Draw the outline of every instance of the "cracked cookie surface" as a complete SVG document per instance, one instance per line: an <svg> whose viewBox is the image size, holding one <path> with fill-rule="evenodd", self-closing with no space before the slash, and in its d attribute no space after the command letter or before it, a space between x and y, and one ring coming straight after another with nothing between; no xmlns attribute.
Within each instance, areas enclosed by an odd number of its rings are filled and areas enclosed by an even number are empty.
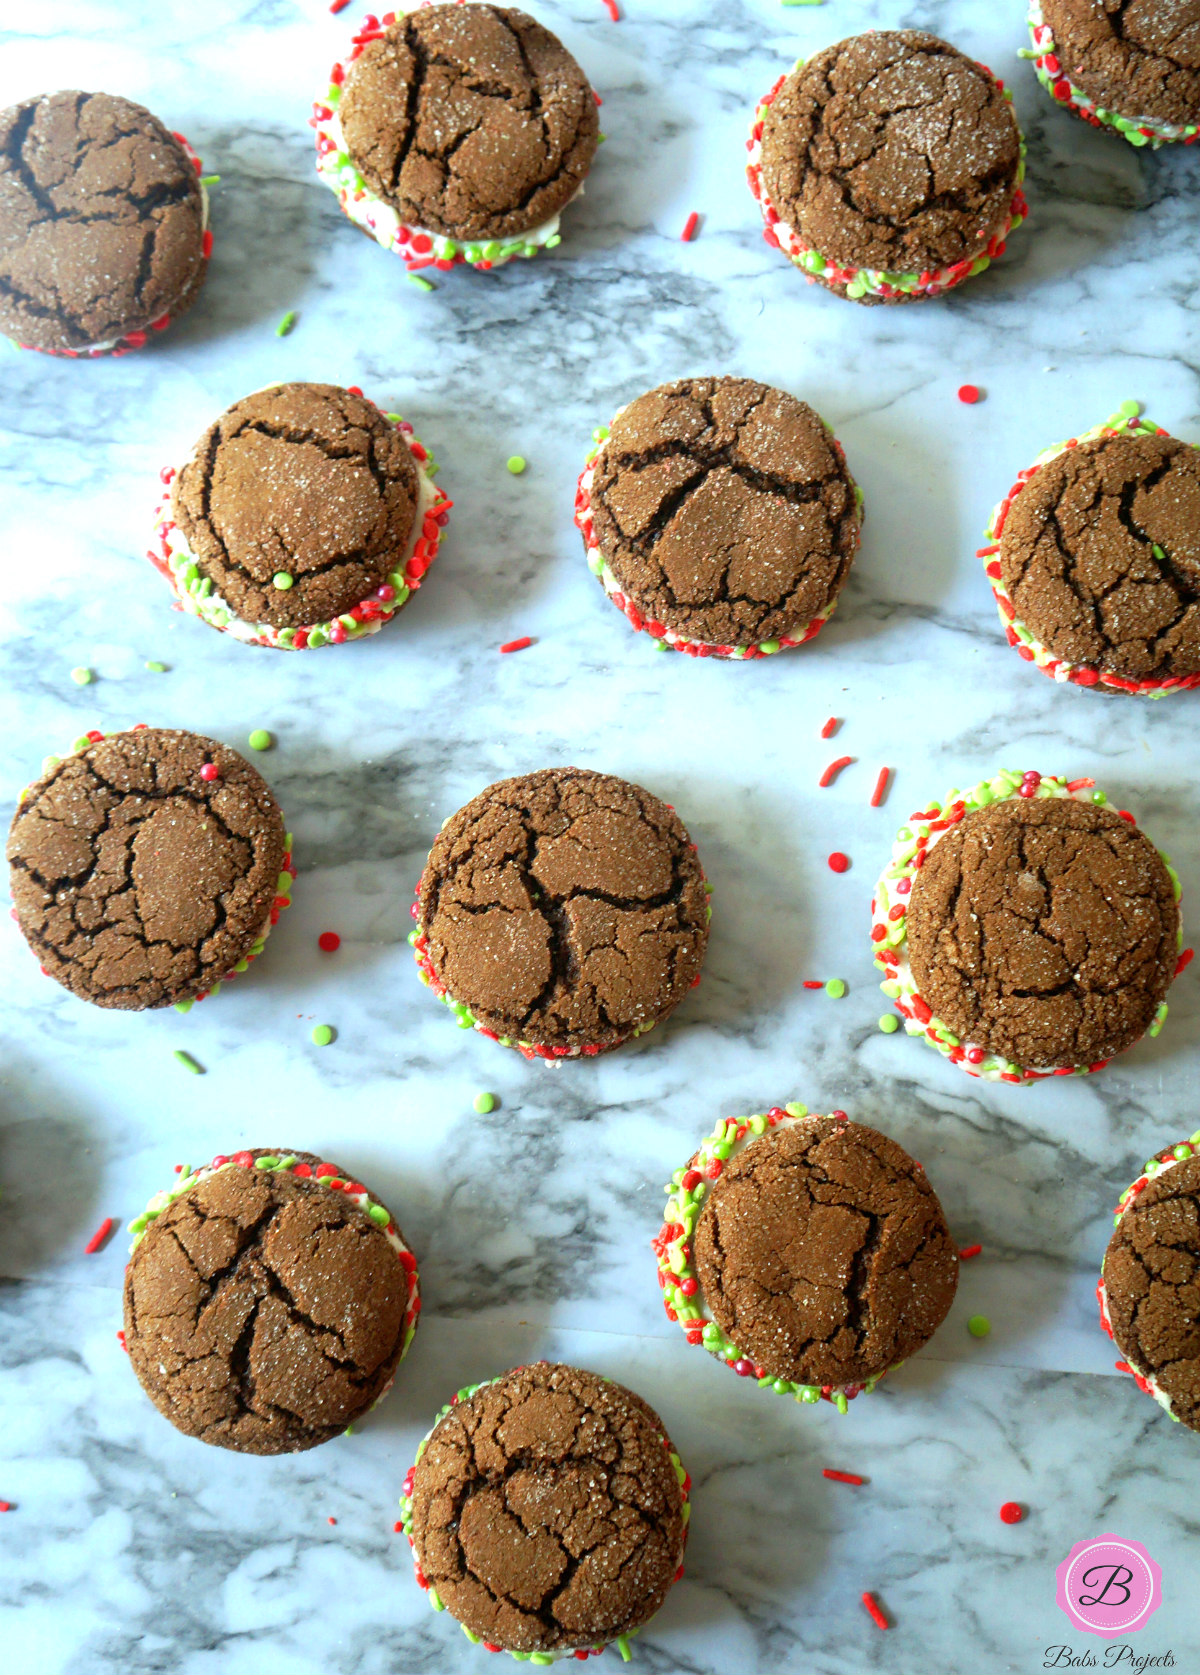
<svg viewBox="0 0 1200 1675"><path fill-rule="evenodd" d="M349 69L338 112L348 151L372 191L395 208L404 223L453 238L502 240L526 232L551 218L575 195L588 173L599 137L595 98L583 72L558 39L523 11L487 4L445 4L402 15L364 49Z"/></svg>
<svg viewBox="0 0 1200 1675"><path fill-rule="evenodd" d="M589 499L596 542L625 595L649 618L696 642L737 646L778 638L816 618L837 596L850 569L860 532L854 484L828 430L813 409L784 392L744 378L702 378L666 384L634 400L614 418L609 437L596 459Z"/></svg>
<svg viewBox="0 0 1200 1675"><path fill-rule="evenodd" d="M1115 1341L1122 1354L1143 1374L1150 1374L1171 1402L1172 1410L1184 1424L1200 1432L1200 1158L1193 1157L1171 1167L1149 1182L1120 1217L1112 1235L1103 1263L1104 1287Z"/></svg>
<svg viewBox="0 0 1200 1675"><path fill-rule="evenodd" d="M1041 0L1043 18L1053 33L1057 55L1067 76L1097 104L1130 118L1145 117L1179 126L1200 122L1200 4L1195 0Z"/></svg>
<svg viewBox="0 0 1200 1675"><path fill-rule="evenodd" d="M486 1027L502 1037L547 1047L614 1047L673 1010L699 975L707 943L707 894L698 858L676 813L643 789L615 777L573 768L549 769L496 783L449 819L432 848L420 885L418 933L428 938L429 960L438 979Z"/></svg>
<svg viewBox="0 0 1200 1675"><path fill-rule="evenodd" d="M439 1421L420 1456L413 1478L413 1540L420 1569L455 1618L483 1640L508 1650L536 1652L594 1647L640 1628L658 1610L679 1568L684 1544L683 1500L659 1418L642 1399L620 1385L566 1365L541 1364L512 1371L458 1403Z"/></svg>
<svg viewBox="0 0 1200 1675"><path fill-rule="evenodd" d="M146 728L115 734L60 762L30 788L12 820L8 845L12 894L19 926L47 973L81 998L108 1008L135 1010L166 1006L204 991L225 977L248 954L267 924L285 855L284 821L271 790L256 770L225 745L189 732ZM204 780L199 770L210 763L219 770L216 780Z"/></svg>
<svg viewBox="0 0 1200 1675"><path fill-rule="evenodd" d="M1000 572L1020 618L1055 656L1133 680L1158 680L1200 673L1200 451L1172 437L1141 433L1098 437L1062 453L1038 469L1012 502L1000 542Z"/></svg>
<svg viewBox="0 0 1200 1675"><path fill-rule="evenodd" d="M370 1408L387 1387L401 1356L407 1279L382 1229L343 1194L287 1172L231 1166L207 1177L159 1213L133 1252L126 1273L124 1295L125 1340L136 1375L155 1406L183 1433L219 1446L259 1455L301 1451L330 1439ZM299 1161L315 1166L320 1159L298 1152Z"/></svg>
<svg viewBox="0 0 1200 1675"><path fill-rule="evenodd" d="M948 267L979 253L1006 224L1020 172L1020 136L1008 103L989 74L946 42L922 31L879 31L853 37L819 52L790 74L763 118L762 181L777 212L814 248L843 267L918 273Z"/></svg>
<svg viewBox="0 0 1200 1675"><path fill-rule="evenodd" d="M730 1160L709 1193L695 1229L694 1252L703 1298L717 1323L738 1348L776 1378L817 1386L845 1386L877 1377L925 1345L946 1316L957 1288L958 1260L938 1197L913 1159L894 1140L866 1126L830 1118L812 1118L768 1132Z"/></svg>
<svg viewBox="0 0 1200 1675"><path fill-rule="evenodd" d="M402 563L413 532L420 495L417 466L403 436L370 401L332 384L292 383L261 390L235 403L209 427L172 485L172 513L203 574L242 620L290 628L334 618L363 601ZM282 572L293 584L279 589L273 578Z"/></svg>
<svg viewBox="0 0 1200 1675"><path fill-rule="evenodd" d="M203 250L203 200L195 169L181 145L154 115L139 105L109 94L66 91L31 99L0 112L0 333L36 348L77 351L108 343L189 307L202 285L207 265Z"/></svg>
<svg viewBox="0 0 1200 1675"><path fill-rule="evenodd" d="M1171 879L1159 853L1139 830L1108 808L1067 798L1014 799L972 812L942 837L915 878L906 922L912 973L924 1001L955 1035L1028 1068L1085 1067L1131 1047L1149 1028L1175 974L1180 918Z"/></svg>

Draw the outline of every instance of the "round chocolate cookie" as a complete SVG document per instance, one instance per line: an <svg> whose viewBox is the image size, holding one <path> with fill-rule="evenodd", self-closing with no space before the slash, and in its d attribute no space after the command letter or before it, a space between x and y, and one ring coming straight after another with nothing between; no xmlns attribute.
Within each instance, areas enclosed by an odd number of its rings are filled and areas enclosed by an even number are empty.
<svg viewBox="0 0 1200 1675"><path fill-rule="evenodd" d="M797 67L767 101L756 124L750 163L751 184L759 193L770 238L812 277L837 293L865 302L897 302L942 292L986 267L1026 208L1018 190L1023 177L1022 140L1006 94L991 73L936 36L915 30L869 32L832 45Z"/></svg>
<svg viewBox="0 0 1200 1675"><path fill-rule="evenodd" d="M1069 668L1076 682L1113 689L1118 681L1144 691L1200 675L1200 451L1166 434L1107 430L1041 464L1010 503L999 544L1000 578L1017 617L1048 655ZM1087 682L1080 679L1081 668L1092 672Z"/></svg>
<svg viewBox="0 0 1200 1675"><path fill-rule="evenodd" d="M274 645L321 644L354 636L358 617L369 606L376 624L400 610L421 578L405 576L432 492L401 429L360 394L332 385L296 383L271 387L239 400L209 427L172 485L166 546L168 575L190 609L241 638Z"/></svg>
<svg viewBox="0 0 1200 1675"><path fill-rule="evenodd" d="M1107 807L1065 796L1022 795L968 813L930 848L912 886L907 916L907 942L913 980L927 1008L962 1042L1035 1070L1093 1066L1129 1048L1152 1026L1172 980L1178 955L1180 916L1171 877L1161 856L1136 826Z"/></svg>
<svg viewBox="0 0 1200 1675"><path fill-rule="evenodd" d="M181 313L195 300L206 274L206 202L195 167L183 144L143 106L109 94L65 91L34 98L0 112L0 333L36 349L74 353L109 350Z"/></svg>
<svg viewBox="0 0 1200 1675"><path fill-rule="evenodd" d="M259 950L273 920L281 872L291 862L282 814L266 781L240 755L218 742L182 730L138 728L93 741L50 767L25 794L12 821L8 845L12 896L20 929L46 972L81 998L108 1008L139 1010L182 1003L208 991Z"/></svg>
<svg viewBox="0 0 1200 1675"><path fill-rule="evenodd" d="M1200 124L1200 4L1195 0L1036 0L1029 13L1041 78L1056 98L1096 125L1122 134L1136 145L1193 138ZM1052 51L1054 66L1044 66L1040 59Z"/></svg>
<svg viewBox="0 0 1200 1675"><path fill-rule="evenodd" d="M671 1013L699 977L708 939L707 889L697 853L675 812L643 789L612 776L569 767L545 770L498 782L482 792L446 822L430 853L420 882L414 946L422 976L466 1023L530 1056L555 1058L602 1052L643 1033Z"/></svg>
<svg viewBox="0 0 1200 1675"><path fill-rule="evenodd" d="M425 1439L404 1489L403 1522L412 1543L419 1582L471 1635L496 1650L551 1655L600 1647L634 1633L657 1612L681 1567L687 1527L687 1480L656 1413L639 1397L618 1383L569 1366L538 1363L460 1392Z"/></svg>
<svg viewBox="0 0 1200 1675"><path fill-rule="evenodd" d="M784 1122L748 1142L724 1163L695 1225L694 1258L704 1302L720 1330L763 1375L791 1384L836 1390L872 1383L923 1346L942 1323L955 1296L959 1260L939 1201L920 1168L898 1144L872 1128L830 1117L810 1117Z"/></svg>
<svg viewBox="0 0 1200 1675"><path fill-rule="evenodd" d="M598 143L597 107L586 76L558 39L523 11L489 4L439 4L405 13L370 39L348 68L337 111L346 152L371 193L394 211L403 227L470 241L503 241L521 237L551 220L580 191Z"/></svg>
<svg viewBox="0 0 1200 1675"><path fill-rule="evenodd" d="M133 1224L137 1237L124 1279L124 1343L141 1386L162 1414L184 1434L236 1451L262 1455L304 1451L341 1433L387 1393L416 1323L416 1264L386 1208L345 1172L307 1153L279 1153L258 1149L215 1160L212 1167L183 1177Z"/></svg>
<svg viewBox="0 0 1200 1675"><path fill-rule="evenodd" d="M727 657L768 654L811 638L831 615L860 541L860 497L839 444L814 409L784 392L744 378L686 379L651 390L620 410L583 474L576 514L591 567L631 622L679 648Z"/></svg>

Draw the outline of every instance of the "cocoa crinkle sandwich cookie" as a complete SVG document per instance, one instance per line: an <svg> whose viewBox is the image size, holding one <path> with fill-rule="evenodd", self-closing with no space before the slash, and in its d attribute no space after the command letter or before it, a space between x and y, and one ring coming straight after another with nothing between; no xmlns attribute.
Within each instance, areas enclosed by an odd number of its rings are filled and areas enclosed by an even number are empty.
<svg viewBox="0 0 1200 1675"><path fill-rule="evenodd" d="M387 1207L348 1172L309 1153L260 1148L219 1155L201 1169L180 1168L173 1185L157 1194L129 1227L134 1236L124 1287L124 1342L138 1380L158 1410L184 1435L242 1453L269 1455L304 1451L339 1435L386 1396L416 1330L421 1306L417 1262Z"/></svg>
<svg viewBox="0 0 1200 1675"><path fill-rule="evenodd" d="M1040 454L993 512L981 551L1009 644L1024 658L1059 683L1155 699L1200 686L1200 450L1140 416L1139 404L1130 400L1102 424Z"/></svg>
<svg viewBox="0 0 1200 1675"><path fill-rule="evenodd" d="M883 1377L927 1343L944 1320L955 1297L959 1256L937 1196L920 1166L896 1142L874 1129L848 1120L844 1111L818 1117L794 1102L757 1115L722 1119L668 1186L664 1225L653 1242L667 1315L697 1345L761 1387L806 1403L831 1402L843 1415L854 1397L872 1392Z"/></svg>
<svg viewBox="0 0 1200 1675"><path fill-rule="evenodd" d="M1156 149L1168 143L1194 144L1200 133L1200 7L1195 0L1029 0L1028 21L1032 45L1020 55L1032 60L1039 81L1056 102L1101 131L1120 136L1134 146Z"/></svg>
<svg viewBox="0 0 1200 1675"><path fill-rule="evenodd" d="M708 941L709 891L695 846L672 808L636 785L606 774L569 767L543 770L501 781L487 788L446 821L429 855L412 909L416 925L410 937L422 981L455 1013L459 1025L544 1062L593 1056L628 1043L665 1019L699 980Z"/></svg>
<svg viewBox="0 0 1200 1675"><path fill-rule="evenodd" d="M212 242L200 160L182 134L171 132L149 110L125 98L99 92L63 91L34 97L0 112L0 332L22 347L73 358L125 353L143 345L191 306L204 283Z"/></svg>
<svg viewBox="0 0 1200 1675"><path fill-rule="evenodd" d="M1097 1071L1146 1035L1157 1036L1167 1016L1166 992L1191 955L1183 952L1179 876L1125 810L1114 810L1090 777L1069 780L1030 772L1004 772L919 811L902 827L872 903L872 939L884 990L904 1019L907 1033L921 1037L973 1076L1016 1084Z"/></svg>
<svg viewBox="0 0 1200 1675"><path fill-rule="evenodd" d="M464 263L484 272L560 244L560 213L582 192L599 140L597 100L582 70L560 41L531 16L517 9L467 0L441 4L415 2L363 23L343 61L334 64L326 93L314 106L318 172L352 222L404 261L410 273L429 267L444 271Z"/></svg>
<svg viewBox="0 0 1200 1675"><path fill-rule="evenodd" d="M11 825L7 850L15 919L44 972L82 999L109 1009L142 1010L173 1005L183 1012L249 967L289 901L295 872L290 837L272 791L255 768L227 746L188 731L139 727L107 736L96 730L76 740L70 755L45 759L42 777L24 792Z"/></svg>
<svg viewBox="0 0 1200 1675"><path fill-rule="evenodd" d="M1119 1201L1097 1289L1101 1325L1123 1356L1116 1369L1132 1375L1141 1390L1153 1397L1172 1419L1200 1432L1200 1131L1151 1157Z"/></svg>
<svg viewBox="0 0 1200 1675"><path fill-rule="evenodd" d="M619 409L610 426L598 427L577 489L575 512L590 569L633 627L647 632L664 649L741 661L768 656L814 639L833 613L861 538L862 495L848 469L843 448L815 410L783 391L745 378L690 378L660 386Z"/></svg>
<svg viewBox="0 0 1200 1675"><path fill-rule="evenodd" d="M432 482L438 466L405 419L380 410L355 387L299 382L272 386L237 401L208 428L181 469L165 468L149 558L175 592L178 608L246 644L291 650L343 644L375 633L410 602L438 553L453 502Z"/></svg>
<svg viewBox="0 0 1200 1675"><path fill-rule="evenodd" d="M1022 189L1025 147L1003 82L943 40L918 30L871 31L828 47L780 78L755 110L746 175L764 216L764 237L813 280L839 295L864 303L895 303L942 295L987 268L1028 213Z"/></svg>
<svg viewBox="0 0 1200 1675"><path fill-rule="evenodd" d="M689 1523L691 1482L659 1417L642 1398L615 1381L569 1366L542 1362L458 1391L422 1442L401 1497L402 1525L413 1549L416 1578L435 1611L448 1610L471 1642L537 1666L599 1654L611 1645L628 1661L630 1640L655 1615L682 1569Z"/></svg>

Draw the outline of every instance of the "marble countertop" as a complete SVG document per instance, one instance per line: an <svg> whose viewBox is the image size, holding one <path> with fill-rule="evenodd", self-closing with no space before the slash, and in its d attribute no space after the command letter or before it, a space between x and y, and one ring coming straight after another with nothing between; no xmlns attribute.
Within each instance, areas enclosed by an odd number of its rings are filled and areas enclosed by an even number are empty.
<svg viewBox="0 0 1200 1675"><path fill-rule="evenodd" d="M0 1498L0 1626L14 1670L95 1675L416 1675L487 1667L414 1585L394 1503L417 1440L451 1390L538 1354L572 1359L633 1384L661 1411L697 1483L688 1573L634 1649L639 1669L697 1675L1030 1672L1073 1633L1054 1603L1054 1569L1074 1541L1109 1530L1145 1540L1164 1569L1165 1603L1135 1646L1200 1668L1200 1613L1191 1584L1198 1443L1116 1373L1092 1294L1116 1196L1151 1150L1195 1129L1200 1020L1195 967L1175 988L1168 1027L1100 1076L1028 1090L979 1084L903 1035L886 1037L867 935L870 887L906 812L1002 766L1094 775L1175 859L1189 904L1200 900L1195 698L1141 704L1053 686L1006 650L975 550L990 507L1039 448L1091 425L1132 396L1177 434L1200 440L1194 265L1198 156L1137 153L1054 110L1024 63L1021 0L845 0L787 10L774 0L624 0L615 25L599 0L533 0L603 93L607 143L556 253L485 276L457 270L426 295L342 218L314 173L307 107L358 13L332 18L321 0L64 0L54 6L0 5L0 105L57 86L99 87L140 99L189 136L215 174L213 269L195 311L145 353L87 365L4 351L0 363L4 584L0 608L0 803L9 808L44 756L91 726L182 725L243 746L253 727L276 735L263 767L296 833L296 900L250 975L190 1013L105 1014L40 978L14 927L0 932ZM311 1148L342 1160L390 1202L421 1258L427 1313L397 1390L354 1435L293 1459L245 1460L179 1437L143 1399L116 1340L125 1240L81 1254L100 1219L133 1216L173 1168L246 1143ZM792 1098L878 1124L924 1161L961 1244L983 1243L935 1342L846 1417L767 1398L685 1344L662 1314L649 1245L665 1179L715 1119ZM679 807L717 891L707 978L668 1027L611 1057L548 1071L455 1026L417 982L405 939L412 888L439 821L494 778L565 761L630 776ZM573 480L593 426L657 381L706 372L750 374L806 397L834 424L867 497L866 538L838 615L814 647L747 668L662 655L625 625L587 573L572 520ZM264 383L293 377L352 383L417 424L457 505L438 567L401 622L356 647L287 656L248 650L177 614L143 557L158 478L225 405ZM1000 264L947 301L863 310L811 287L764 242L741 172L753 103L799 53L870 26L933 28L1009 78L1029 144L1031 219ZM872 1589L895 1624L881 1635L860 1605ZM886 808L867 806L881 765L896 770ZM817 775L840 752L857 759L827 791ZM849 986L838 1003L801 982L835 975ZM863 1473L861 1490L823 1480L824 1465ZM996 1515L1010 1498L1030 1507L1014 1528ZM845 717L834 747L817 736L827 715ZM189 1077L170 1056L179 1047L207 1068ZM314 1022L336 1026L334 1046L311 1045ZM693 244L677 236L692 209L704 218ZM528 633L536 645L502 658L499 644ZM472 1112L482 1088L500 1096L492 1116ZM966 1333L974 1312L993 1320L986 1341ZM986 392L973 408L954 394L968 380Z"/></svg>

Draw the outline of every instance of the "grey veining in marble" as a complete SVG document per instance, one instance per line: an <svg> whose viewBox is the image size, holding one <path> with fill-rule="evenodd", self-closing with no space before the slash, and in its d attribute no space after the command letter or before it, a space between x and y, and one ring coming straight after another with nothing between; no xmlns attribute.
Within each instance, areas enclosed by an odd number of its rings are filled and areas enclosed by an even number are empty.
<svg viewBox="0 0 1200 1675"><path fill-rule="evenodd" d="M0 1304L0 1625L13 1669L96 1675L413 1675L487 1667L413 1586L393 1504L416 1440L450 1390L533 1355L562 1355L627 1380L660 1408L698 1483L688 1574L634 1654L650 1672L987 1675L1031 1671L1072 1632L1054 1603L1054 1567L1075 1540L1110 1529L1145 1540L1164 1568L1165 1604L1136 1646L1200 1670L1200 1615L1192 1582L1199 1445L1115 1373L1091 1295L1116 1196L1149 1150L1197 1127L1200 1012L1194 970L1176 986L1168 1028L1100 1077L1028 1090L979 1085L904 1036L885 1037L866 933L870 885L907 810L1003 764L1095 775L1175 859L1189 904L1200 900L1195 698L1144 706L1054 687L1006 650L975 550L990 507L1036 451L1138 397L1167 428L1200 440L1194 271L1199 155L1141 155L1054 110L1020 62L1022 0L842 0L796 10L765 0L622 0L618 25L598 0L532 0L602 91L607 142L557 253L489 275L454 272L428 296L342 218L313 171L307 107L357 13L331 18L322 0L71 0L55 6L0 0L0 105L53 86L101 86L144 101L189 136L215 174L213 271L194 313L144 354L88 365L4 352L1 362L0 800L7 809L47 753L90 726L183 725L241 744L260 725L278 739L262 763L296 832L297 900L250 974L188 1014L106 1015L42 980L13 927L0 931ZM242 1460L179 1438L142 1399L116 1341L124 1240L87 1259L81 1245L103 1215L130 1218L173 1167L243 1143L306 1146L343 1160L390 1201L421 1256L427 1315L398 1389L356 1435L294 1460ZM935 1343L844 1420L758 1394L685 1345L662 1315L649 1251L666 1177L715 1118L793 1097L879 1124L923 1159L961 1242L984 1244ZM610 1058L549 1072L461 1031L417 984L405 939L412 886L439 821L492 778L566 760L634 777L679 806L717 891L708 973L668 1028ZM837 618L811 649L744 668L661 655L625 625L587 573L571 517L574 478L593 426L652 383L694 372L743 372L806 397L834 423L867 497L866 540ZM437 454L456 509L439 563L405 616L371 642L295 656L248 650L177 614L143 556L158 477L228 402L266 382L297 377L353 383L410 418ZM948 36L1010 80L1029 143L1031 220L994 270L941 304L862 310L811 287L763 242L741 171L752 104L800 52L869 26L925 26ZM881 1635L861 1608L862 1590L876 1591L896 1625ZM836 974L850 989L836 1004L801 981ZM882 764L896 769L887 808L867 807ZM824 792L819 769L843 751L857 762ZM864 1473L858 1491L821 1479L824 1464ZM996 1514L1007 1498L1032 1509L1011 1529ZM179 1046L208 1068L191 1078L170 1057ZM816 736L827 714L846 718L833 746ZM485 1086L502 1100L489 1118L470 1107ZM677 237L691 209L705 218L694 244ZM332 1048L311 1045L313 1022L337 1026ZM977 408L954 399L965 380L987 391ZM507 658L496 647L522 633L538 644ZM994 1322L986 1341L965 1332L975 1311ZM315 947L327 927L344 938L334 958ZM825 866L835 847L854 860L841 878Z"/></svg>

